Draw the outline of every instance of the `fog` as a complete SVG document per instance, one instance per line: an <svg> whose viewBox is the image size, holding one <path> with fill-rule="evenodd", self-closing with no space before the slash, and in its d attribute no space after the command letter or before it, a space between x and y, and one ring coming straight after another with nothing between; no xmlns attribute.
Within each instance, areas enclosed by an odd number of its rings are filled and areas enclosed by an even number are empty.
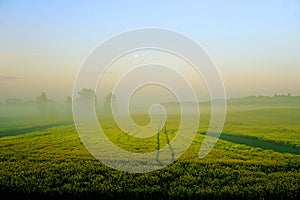
<svg viewBox="0 0 300 200"><path fill-rule="evenodd" d="M138 114L136 115L142 114L146 115L153 114L159 115L170 114L182 114L182 108L186 109L184 114L192 114L199 108L200 113L211 113L211 101L193 102L179 102L174 95L170 94L167 98L152 93L148 96L143 93L138 92L130 98L128 104L124 103L122 98L110 92L103 97L100 97L91 89L84 88L78 93L77 98L72 100L68 95L63 102L56 101L43 92L30 100L25 100L14 98L7 98L4 102L0 102L0 118L2 122L7 120L30 119L43 119L47 120L52 119L57 119L72 120L72 101L75 101L75 106L82 102L87 103L94 104L94 110L97 116L102 115L125 115L128 111L130 115ZM227 100L227 109L232 110L249 109L253 109L265 107L300 107L300 96L292 96L291 94L281 95L276 94L272 96L251 96L240 98L232 98Z"/></svg>

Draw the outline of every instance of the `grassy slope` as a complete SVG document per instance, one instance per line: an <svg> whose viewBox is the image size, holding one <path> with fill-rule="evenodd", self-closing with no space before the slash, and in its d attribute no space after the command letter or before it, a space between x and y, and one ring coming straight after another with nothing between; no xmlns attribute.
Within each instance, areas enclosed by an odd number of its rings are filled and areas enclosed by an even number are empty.
<svg viewBox="0 0 300 200"><path fill-rule="evenodd" d="M252 110L244 111L228 112L227 115L228 115L223 132L234 133L234 134L254 136L268 140L283 142L289 144L293 144L298 147L300 147L300 140L299 136L300 132L300 108L274 108L272 109L268 109Z"/></svg>
<svg viewBox="0 0 300 200"><path fill-rule="evenodd" d="M123 198L127 197L136 198L184 198L188 197L223 198L275 198L297 199L300 194L300 182L299 155L284 153L268 149L257 148L244 144L240 144L220 139L212 152L204 159L197 158L203 135L197 134L194 142L187 152L175 163L161 170L146 174L131 174L111 169L101 164L90 155L81 143L73 125L63 125L34 131L20 135L0 138L0 182L1 196L8 197L40 197L79 198L90 197ZM300 110L270 110L245 111L228 113L227 119L224 131L236 135L244 134L258 137L259 139L286 142L299 145L299 126L296 122L300 114ZM144 141L126 141L129 139L121 134L116 134L113 125L107 122L106 126L110 126L109 137L123 148L127 148L137 152L152 150L156 148L156 136ZM176 126L175 117L174 122L170 121L168 131L171 138ZM207 124L204 116L199 132L204 131ZM162 144L167 143L162 137ZM144 118L137 118L142 122ZM295 130L293 132L285 130Z"/></svg>

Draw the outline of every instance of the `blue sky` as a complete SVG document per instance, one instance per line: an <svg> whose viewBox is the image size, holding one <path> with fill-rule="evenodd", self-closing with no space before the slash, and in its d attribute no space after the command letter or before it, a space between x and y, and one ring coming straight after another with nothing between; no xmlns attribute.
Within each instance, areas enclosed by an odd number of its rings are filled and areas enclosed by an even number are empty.
<svg viewBox="0 0 300 200"><path fill-rule="evenodd" d="M300 74L300 0L244 1L181 1L120 1L33 1L1 0L0 5L0 101L8 97L29 98L45 90L51 95L62 99L67 95L71 94L73 82L80 65L89 52L104 40L115 34L136 28L147 27L156 27L172 29L190 37L204 47L221 72L229 96L242 96L252 94L262 94L271 95L275 93L285 93L300 94L300 82L297 74Z"/></svg>

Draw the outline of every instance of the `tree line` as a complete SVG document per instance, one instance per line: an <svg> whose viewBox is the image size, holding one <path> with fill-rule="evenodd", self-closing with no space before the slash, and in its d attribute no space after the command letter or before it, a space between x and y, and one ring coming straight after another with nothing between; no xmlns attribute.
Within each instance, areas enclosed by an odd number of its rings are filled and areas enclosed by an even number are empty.
<svg viewBox="0 0 300 200"><path fill-rule="evenodd" d="M9 98L3 103L0 102L0 114L20 114L26 110L26 112L32 112L31 114L35 112L39 117L52 116L62 114L72 116L72 98L68 95L63 103L57 102L47 96L46 92L42 92L40 95L36 96L35 100L23 101L22 99L14 98ZM84 88L77 93L77 98L73 101L79 102L94 101L95 107L97 112L99 112L107 114L111 113L111 105L116 99L115 95L110 92L100 101L101 103L98 102L98 99L94 90L86 88Z"/></svg>

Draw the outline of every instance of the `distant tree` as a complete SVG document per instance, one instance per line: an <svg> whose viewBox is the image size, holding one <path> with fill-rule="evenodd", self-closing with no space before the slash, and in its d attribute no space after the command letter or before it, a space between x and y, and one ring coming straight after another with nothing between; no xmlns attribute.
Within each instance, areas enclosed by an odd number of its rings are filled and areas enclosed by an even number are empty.
<svg viewBox="0 0 300 200"><path fill-rule="evenodd" d="M65 103L68 105L72 104L72 100L70 96L67 96Z"/></svg>
<svg viewBox="0 0 300 200"><path fill-rule="evenodd" d="M94 99L95 107L97 106L97 97L94 90L85 88L84 88L79 92L78 93L78 99L77 97L76 102L86 102L84 103L91 101L93 101Z"/></svg>
<svg viewBox="0 0 300 200"><path fill-rule="evenodd" d="M43 93L41 95L36 97L36 102L38 107L38 111L40 116L45 117L47 114L47 107L48 101L47 96L45 92L41 92Z"/></svg>
<svg viewBox="0 0 300 200"><path fill-rule="evenodd" d="M72 112L72 100L70 96L67 96L65 103L65 111L66 115L70 115Z"/></svg>
<svg viewBox="0 0 300 200"><path fill-rule="evenodd" d="M103 110L104 114L110 114L112 113L112 109L111 108L113 103L114 103L116 98L115 95L110 92L104 99Z"/></svg>

